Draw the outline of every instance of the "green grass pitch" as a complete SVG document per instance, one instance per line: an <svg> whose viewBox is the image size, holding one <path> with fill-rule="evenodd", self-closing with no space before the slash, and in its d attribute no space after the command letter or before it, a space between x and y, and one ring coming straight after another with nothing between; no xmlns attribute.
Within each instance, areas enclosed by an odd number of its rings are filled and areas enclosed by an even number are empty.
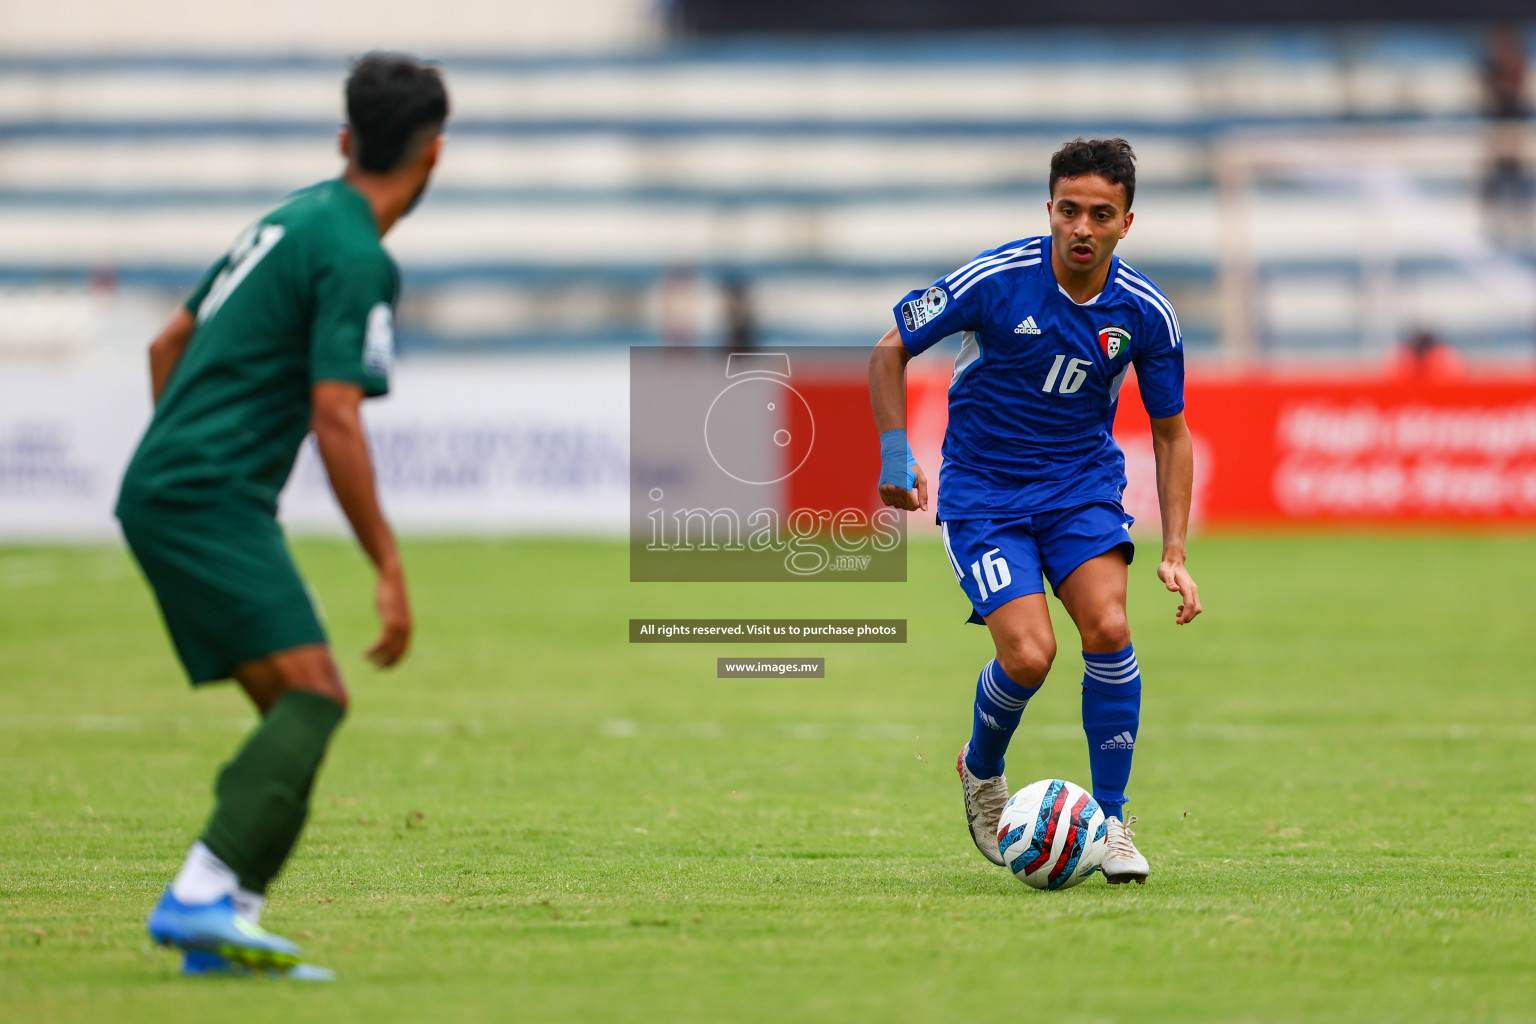
<svg viewBox="0 0 1536 1024"><path fill-rule="evenodd" d="M306 541L298 555L322 598L355 700L318 787L309 833L271 896L266 921L342 976L334 986L178 978L171 955L148 946L141 920L206 815L212 775L251 721L233 688L188 692L140 578L116 548L0 550L0 1018L10 1021L848 1021L1536 1020L1536 853L1534 846L1533 538L1219 537L1197 541L1193 561L1208 612L1184 629L1152 575L1153 548L1133 567L1132 622L1148 688L1130 808L1154 872L1147 886L1108 887L1099 876L1068 892L1036 893L978 857L964 829L952 761L968 730L971 687L988 651L936 545L915 544L908 585L628 585L622 545L578 541L418 542L406 546L420 629L409 664L388 675L365 668L358 653L373 636L370 575L350 544ZM895 616L911 620L906 646L627 645L626 618L649 616ZM1057 672L1029 709L1008 761L1014 786L1051 775L1090 781L1079 719L1075 636L1062 618ZM713 678L718 654L825 655L826 680L729 682Z"/></svg>

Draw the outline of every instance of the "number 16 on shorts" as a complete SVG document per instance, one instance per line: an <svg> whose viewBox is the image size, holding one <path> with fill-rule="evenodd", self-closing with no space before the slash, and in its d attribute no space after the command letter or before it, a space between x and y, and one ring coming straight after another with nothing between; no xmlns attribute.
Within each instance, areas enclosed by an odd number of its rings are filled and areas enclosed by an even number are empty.
<svg viewBox="0 0 1536 1024"><path fill-rule="evenodd" d="M983 601L1012 584L1012 577L1006 560L1000 556L1000 548L994 547L983 554L980 559L970 564L970 569L979 589Z"/></svg>

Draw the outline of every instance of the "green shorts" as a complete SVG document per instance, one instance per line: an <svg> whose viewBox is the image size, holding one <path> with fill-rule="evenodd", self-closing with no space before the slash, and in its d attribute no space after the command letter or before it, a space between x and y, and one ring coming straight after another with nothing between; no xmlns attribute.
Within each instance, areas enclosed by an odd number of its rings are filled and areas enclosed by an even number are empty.
<svg viewBox="0 0 1536 1024"><path fill-rule="evenodd" d="M154 591L176 651L193 685L230 678L236 665L295 647L328 642L309 593L295 566L278 522L262 509L237 504L193 507L146 505L119 505L118 516L128 545Z"/></svg>

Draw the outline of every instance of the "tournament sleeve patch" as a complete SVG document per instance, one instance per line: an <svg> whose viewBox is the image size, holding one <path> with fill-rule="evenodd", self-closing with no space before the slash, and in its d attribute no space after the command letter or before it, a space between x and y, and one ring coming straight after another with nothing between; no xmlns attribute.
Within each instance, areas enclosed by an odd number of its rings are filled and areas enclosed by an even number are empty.
<svg viewBox="0 0 1536 1024"><path fill-rule="evenodd" d="M367 318L363 356L363 368L376 376L387 377L392 367L394 355L394 339L392 309L387 302L378 302L371 309Z"/></svg>
<svg viewBox="0 0 1536 1024"><path fill-rule="evenodd" d="M940 316L947 306L949 296L944 288L936 285L930 288L921 298L908 301L901 308L904 324L909 334Z"/></svg>

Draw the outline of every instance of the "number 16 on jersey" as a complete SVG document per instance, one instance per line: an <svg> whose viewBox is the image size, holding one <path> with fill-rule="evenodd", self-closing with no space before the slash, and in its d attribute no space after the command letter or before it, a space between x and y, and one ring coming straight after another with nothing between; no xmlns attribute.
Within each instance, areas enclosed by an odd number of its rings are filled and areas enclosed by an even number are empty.
<svg viewBox="0 0 1536 1024"><path fill-rule="evenodd" d="M1092 364L1090 359L1072 358L1069 362L1065 354L1057 354L1041 391L1049 394L1057 387L1059 378L1058 394L1074 394L1081 388L1086 379L1087 374L1086 369ZM1065 362L1065 373L1061 372Z"/></svg>

